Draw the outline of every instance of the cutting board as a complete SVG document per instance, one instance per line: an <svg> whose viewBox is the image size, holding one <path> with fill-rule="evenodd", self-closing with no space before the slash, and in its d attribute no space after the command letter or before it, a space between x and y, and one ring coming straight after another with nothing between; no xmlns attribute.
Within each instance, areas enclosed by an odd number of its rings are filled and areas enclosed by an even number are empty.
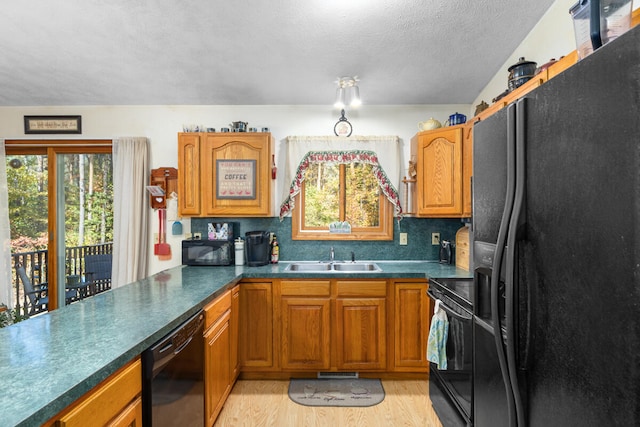
<svg viewBox="0 0 640 427"><path fill-rule="evenodd" d="M455 248L456 252L456 267L469 271L470 257L470 250L469 227L462 227L457 231L456 236L456 244Z"/></svg>

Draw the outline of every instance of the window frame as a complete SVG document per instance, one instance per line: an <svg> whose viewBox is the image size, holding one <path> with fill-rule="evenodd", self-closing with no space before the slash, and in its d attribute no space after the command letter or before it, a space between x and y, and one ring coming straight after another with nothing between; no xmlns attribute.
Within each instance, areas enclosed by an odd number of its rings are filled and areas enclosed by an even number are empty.
<svg viewBox="0 0 640 427"><path fill-rule="evenodd" d="M375 240L380 241L386 241L393 240L393 216L394 212L392 204L387 198L381 190L379 196L379 207L380 219L378 227L356 228L352 228L351 233L330 233L328 229L321 229L317 227L304 227L306 180L302 182L299 194L296 197L295 206L291 212L292 220L292 240L325 240L332 241L336 240L357 241L371 241ZM339 197L341 208L341 215L344 215L343 207L345 202L346 186L345 182L346 176L344 172L347 164L340 164L340 174Z"/></svg>

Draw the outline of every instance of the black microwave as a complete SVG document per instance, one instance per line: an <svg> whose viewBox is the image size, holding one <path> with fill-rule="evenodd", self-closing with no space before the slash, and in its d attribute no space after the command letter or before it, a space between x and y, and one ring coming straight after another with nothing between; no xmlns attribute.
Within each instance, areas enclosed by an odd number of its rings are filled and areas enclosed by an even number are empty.
<svg viewBox="0 0 640 427"><path fill-rule="evenodd" d="M182 240L182 264L192 266L222 266L234 264L234 257L235 253L233 240Z"/></svg>

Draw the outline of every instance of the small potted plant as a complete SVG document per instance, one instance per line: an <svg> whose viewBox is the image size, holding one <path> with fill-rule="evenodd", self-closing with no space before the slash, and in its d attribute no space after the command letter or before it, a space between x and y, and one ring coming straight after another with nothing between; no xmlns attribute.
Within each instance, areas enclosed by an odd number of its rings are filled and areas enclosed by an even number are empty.
<svg viewBox="0 0 640 427"><path fill-rule="evenodd" d="M21 321L28 317L20 315L18 310L13 309L9 309L5 304L0 304L0 328L2 328Z"/></svg>

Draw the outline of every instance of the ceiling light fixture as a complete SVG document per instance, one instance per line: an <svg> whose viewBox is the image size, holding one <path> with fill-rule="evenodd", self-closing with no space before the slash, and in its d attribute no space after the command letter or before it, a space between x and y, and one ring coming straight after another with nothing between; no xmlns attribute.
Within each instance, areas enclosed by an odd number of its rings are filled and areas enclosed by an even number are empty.
<svg viewBox="0 0 640 427"><path fill-rule="evenodd" d="M359 93L359 88L357 84L358 80L357 76L352 77L340 77L336 82L338 86L336 93L336 101L334 106L339 109L344 109L348 105L352 107L360 106L362 103Z"/></svg>

